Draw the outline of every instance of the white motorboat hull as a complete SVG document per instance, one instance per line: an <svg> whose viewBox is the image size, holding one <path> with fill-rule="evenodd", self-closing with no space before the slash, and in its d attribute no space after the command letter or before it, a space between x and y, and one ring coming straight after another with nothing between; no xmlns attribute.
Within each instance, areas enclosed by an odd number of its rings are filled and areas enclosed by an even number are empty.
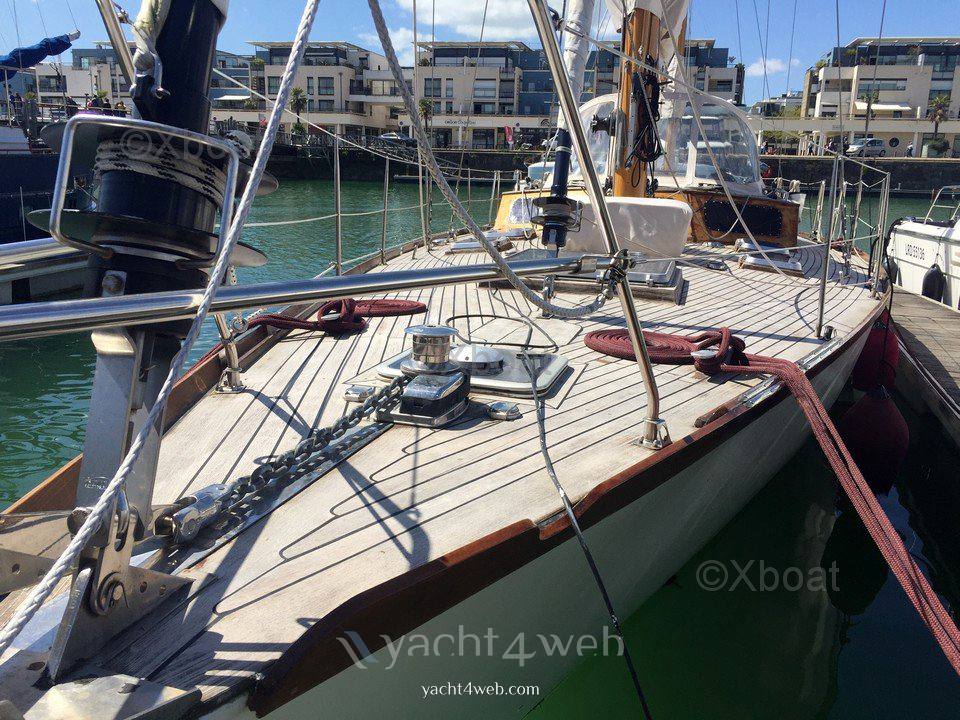
<svg viewBox="0 0 960 720"><path fill-rule="evenodd" d="M922 294L924 276L935 263L945 275L944 304L956 309L960 306L960 227L948 227L909 221L905 221L896 225L891 234L888 254L896 261L898 270L896 281L903 288L916 294Z"/></svg>
<svg viewBox="0 0 960 720"><path fill-rule="evenodd" d="M250 720L258 716L279 720L314 720L318 717L365 719L380 713L392 718L520 717L530 710L578 664L583 656L616 649L604 609L577 542L570 539L438 615L364 659L365 642L347 628L341 641L358 662L264 715L262 704L256 713L248 707L249 696L239 697L203 716L212 720ZM699 458L650 491L586 530L587 537L622 618L634 612L740 510L800 448L810 433L805 419L793 397L773 396L759 402L748 421ZM812 382L827 407L833 405L868 337L865 331L826 361ZM547 652L544 646L555 638L571 647L568 652ZM456 691L470 683L473 688L492 688L493 695ZM424 697L430 686L443 688L442 692Z"/></svg>

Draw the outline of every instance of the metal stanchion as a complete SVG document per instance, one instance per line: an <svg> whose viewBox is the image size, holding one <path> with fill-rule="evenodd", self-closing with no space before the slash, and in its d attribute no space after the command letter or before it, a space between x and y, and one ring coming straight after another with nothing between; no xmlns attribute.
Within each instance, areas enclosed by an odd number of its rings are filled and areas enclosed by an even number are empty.
<svg viewBox="0 0 960 720"><path fill-rule="evenodd" d="M495 218L494 209L495 211L495 200L499 190L500 171L495 171L492 184L490 199L488 222L492 225Z"/></svg>
<svg viewBox="0 0 960 720"><path fill-rule="evenodd" d="M340 140L338 136L334 138L334 160L333 164L334 178L335 233L336 252L335 259L336 274L341 276L343 259L342 234L341 199L340 151Z"/></svg>
<svg viewBox="0 0 960 720"><path fill-rule="evenodd" d="M385 162L383 188L383 205L381 229L380 256L380 262L382 266L386 264L385 252L387 232L389 195L390 163L389 158L385 158Z"/></svg>
<svg viewBox="0 0 960 720"><path fill-rule="evenodd" d="M623 256L592 158L586 132L578 112L577 100L573 95L569 79L563 69L563 62L546 0L528 0L541 43L548 58L551 73L562 113L566 119L574 149L580 160L588 196L596 213L600 232L612 261ZM617 272L616 293L624 313L627 328L646 393L646 417L642 434L643 445L658 449L670 442L665 422L660 416L660 396L627 274L621 266Z"/></svg>
<svg viewBox="0 0 960 720"><path fill-rule="evenodd" d="M826 292L826 285L829 274L831 245L834 237L834 231L836 226L837 206L837 187L839 159L835 157L832 169L830 191L830 220L828 224L827 238L824 244L824 257L819 292L818 319L816 329L816 336L821 338L824 325L824 319Z"/></svg>

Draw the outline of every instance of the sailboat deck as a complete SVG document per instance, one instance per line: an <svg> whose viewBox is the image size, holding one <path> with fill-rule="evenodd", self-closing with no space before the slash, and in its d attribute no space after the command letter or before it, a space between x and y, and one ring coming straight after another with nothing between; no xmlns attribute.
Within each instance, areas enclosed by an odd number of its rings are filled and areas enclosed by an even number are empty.
<svg viewBox="0 0 960 720"><path fill-rule="evenodd" d="M496 423L473 411L450 427L434 430L396 425L268 516L204 559L195 570L214 575L185 611L160 622L112 660L111 668L177 687L198 686L208 699L264 669L312 624L358 594L521 520L539 521L557 515L562 506L544 470L532 401L520 399L521 419ZM167 432L161 451L155 503L168 502L209 484L230 481L255 469L258 460L293 447L310 427L330 425L352 407L342 399L347 385L374 381L376 366L409 346L402 330L425 321L441 323L454 315L531 316L570 361L570 371L547 401L548 445L559 476L574 502L607 479L642 461L653 452L636 444L645 414L646 395L636 364L603 356L585 347L582 335L597 328L624 325L618 303L611 300L600 313L578 323L544 318L516 292L471 284L390 295L427 303L428 315L372 319L365 333L338 338L300 331L285 337L242 376L247 390L235 395L208 394ZM815 336L822 251L802 250L805 279L741 269L730 259L725 271L685 266L686 289L681 304L637 299L638 311L647 329L684 335L727 325L747 342L749 352L799 360L822 344ZM664 418L675 441L693 432L696 419L761 381L747 376L724 380L701 375L690 366L656 366ZM832 262L825 317L841 338L859 327L876 306L857 269L845 280ZM404 254L371 272L485 262L483 254L444 255L443 248ZM510 320L487 317L456 322L461 331L483 339L516 342L526 338L526 326ZM580 303L593 295L560 293L558 302ZM534 334L533 344L547 343Z"/></svg>

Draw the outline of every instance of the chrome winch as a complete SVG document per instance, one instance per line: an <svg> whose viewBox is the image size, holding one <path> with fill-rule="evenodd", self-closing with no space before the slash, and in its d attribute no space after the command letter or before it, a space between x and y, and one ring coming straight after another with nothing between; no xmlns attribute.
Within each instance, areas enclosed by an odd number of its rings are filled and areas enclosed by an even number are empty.
<svg viewBox="0 0 960 720"><path fill-rule="evenodd" d="M391 422L429 427L440 427L462 415L466 410L470 386L469 375L457 364L450 360L452 339L457 333L454 328L443 326L419 325L408 328L405 332L412 336L412 352L400 364L401 373L412 378L404 389L398 406L378 412L378 421Z"/></svg>

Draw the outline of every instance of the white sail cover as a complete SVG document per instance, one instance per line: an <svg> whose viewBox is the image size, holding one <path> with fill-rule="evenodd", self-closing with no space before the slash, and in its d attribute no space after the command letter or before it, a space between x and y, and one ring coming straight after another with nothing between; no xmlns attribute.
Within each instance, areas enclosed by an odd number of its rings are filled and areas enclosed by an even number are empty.
<svg viewBox="0 0 960 720"><path fill-rule="evenodd" d="M577 34L590 35L593 12L595 5L595 0L571 0L568 6L568 16L565 25L572 28L575 32L564 29L563 34L563 60L575 102L579 103L582 96L585 71L590 49L590 40ZM566 119L561 112L558 121L558 127L563 128L567 127Z"/></svg>
<svg viewBox="0 0 960 720"><path fill-rule="evenodd" d="M661 61L666 62L673 54L673 46L669 35L679 38L685 20L687 16L690 0L606 0L607 9L611 16L612 24L622 23L624 11L628 14L636 10L646 10L657 16L665 27L670 29L670 33L661 33L660 56Z"/></svg>
<svg viewBox="0 0 960 720"><path fill-rule="evenodd" d="M157 40L166 21L172 0L142 0L139 12L133 24L134 38L137 48L134 57L134 65L138 71L146 71L151 69L153 65L153 53ZM225 20L227 16L229 0L209 0L221 13Z"/></svg>

